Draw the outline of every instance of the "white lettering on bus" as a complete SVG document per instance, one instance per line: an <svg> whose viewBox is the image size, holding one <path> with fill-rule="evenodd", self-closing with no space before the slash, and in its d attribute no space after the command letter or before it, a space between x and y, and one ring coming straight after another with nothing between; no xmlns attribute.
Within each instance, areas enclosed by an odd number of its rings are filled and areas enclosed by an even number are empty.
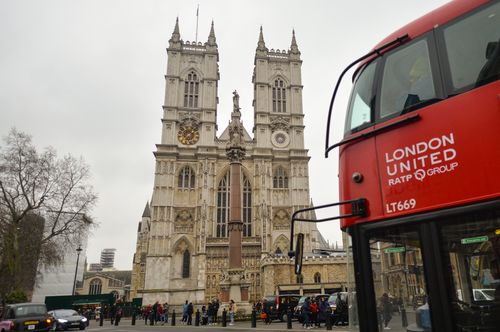
<svg viewBox="0 0 500 332"><path fill-rule="evenodd" d="M386 169L387 175L391 178L387 181L390 186L408 182L413 179L421 181L427 176L445 173L436 171L427 172L427 168L434 169L441 169L444 165L448 171L454 171L459 164L453 161L457 158L457 152L454 147L455 143L455 138L453 133L432 138L426 141L421 141L409 146L398 148L389 153L385 153Z"/></svg>

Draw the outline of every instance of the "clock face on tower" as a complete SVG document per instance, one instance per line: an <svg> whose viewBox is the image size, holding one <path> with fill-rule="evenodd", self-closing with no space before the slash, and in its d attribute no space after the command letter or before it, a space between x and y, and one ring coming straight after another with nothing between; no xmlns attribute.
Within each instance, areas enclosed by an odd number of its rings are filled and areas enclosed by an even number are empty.
<svg viewBox="0 0 500 332"><path fill-rule="evenodd" d="M198 142L199 138L199 134L198 130L189 126L182 126L178 133L178 139L182 144L187 145L192 145Z"/></svg>
<svg viewBox="0 0 500 332"><path fill-rule="evenodd" d="M285 131L280 130L276 131L272 134L271 139L273 145L279 148L284 148L288 146L290 141L289 135L285 132Z"/></svg>

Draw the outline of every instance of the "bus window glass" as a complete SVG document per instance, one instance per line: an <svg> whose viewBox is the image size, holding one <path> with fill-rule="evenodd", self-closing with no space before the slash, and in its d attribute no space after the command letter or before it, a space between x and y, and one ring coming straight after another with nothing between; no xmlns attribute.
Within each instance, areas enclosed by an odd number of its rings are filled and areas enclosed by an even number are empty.
<svg viewBox="0 0 500 332"><path fill-rule="evenodd" d="M484 212L480 214L464 216L460 220L454 219L446 223L441 229L443 258L448 276L452 308L456 326L465 330L469 328L474 329L475 326L481 326L484 331L497 331L500 323L500 212Z"/></svg>
<svg viewBox="0 0 500 332"><path fill-rule="evenodd" d="M371 110L371 106L374 95L373 82L377 60L368 65L359 76L352 90L348 108L348 113L345 130L347 134L353 130L353 129L372 122Z"/></svg>
<svg viewBox="0 0 500 332"><path fill-rule="evenodd" d="M382 118L395 114L399 114L404 110L419 104L436 98L436 94L430 62L428 46L426 40L424 39L396 51L388 55L384 66L381 89L380 116Z"/></svg>
<svg viewBox="0 0 500 332"><path fill-rule="evenodd" d="M394 228L377 231L370 237L370 243L373 280L377 309L378 324L380 331L389 328L401 328L405 322L402 321L402 313L404 308L409 329L426 331L431 329L430 309L427 303L426 288L419 235L416 228L406 227L404 228Z"/></svg>
<svg viewBox="0 0 500 332"><path fill-rule="evenodd" d="M450 68L452 88L452 92L463 91L479 85L499 79L500 75L500 3L497 3L482 10L452 25L445 28L443 32Z"/></svg>

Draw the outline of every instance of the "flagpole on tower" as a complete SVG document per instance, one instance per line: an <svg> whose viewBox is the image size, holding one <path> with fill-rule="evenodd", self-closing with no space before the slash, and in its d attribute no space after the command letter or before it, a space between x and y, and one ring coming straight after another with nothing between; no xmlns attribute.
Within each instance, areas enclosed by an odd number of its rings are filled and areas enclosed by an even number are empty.
<svg viewBox="0 0 500 332"><path fill-rule="evenodd" d="M197 16L196 21L196 36L195 41L197 45L198 31L198 26L199 10L199 5L198 3L196 15Z"/></svg>

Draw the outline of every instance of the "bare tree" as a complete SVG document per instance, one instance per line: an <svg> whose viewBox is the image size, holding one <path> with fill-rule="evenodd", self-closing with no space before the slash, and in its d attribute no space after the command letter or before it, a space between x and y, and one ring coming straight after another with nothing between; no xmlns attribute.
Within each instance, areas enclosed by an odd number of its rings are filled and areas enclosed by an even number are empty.
<svg viewBox="0 0 500 332"><path fill-rule="evenodd" d="M28 291L22 277L23 271L33 271L33 264L43 264L47 266L57 266L64 256L64 247L80 233L88 231L94 224L89 215L98 198L89 182L90 178L90 170L85 162L70 155L58 158L54 149L50 147L38 152L33 144L31 136L13 129L4 139L5 144L0 150L0 297L15 289L23 289Z"/></svg>

